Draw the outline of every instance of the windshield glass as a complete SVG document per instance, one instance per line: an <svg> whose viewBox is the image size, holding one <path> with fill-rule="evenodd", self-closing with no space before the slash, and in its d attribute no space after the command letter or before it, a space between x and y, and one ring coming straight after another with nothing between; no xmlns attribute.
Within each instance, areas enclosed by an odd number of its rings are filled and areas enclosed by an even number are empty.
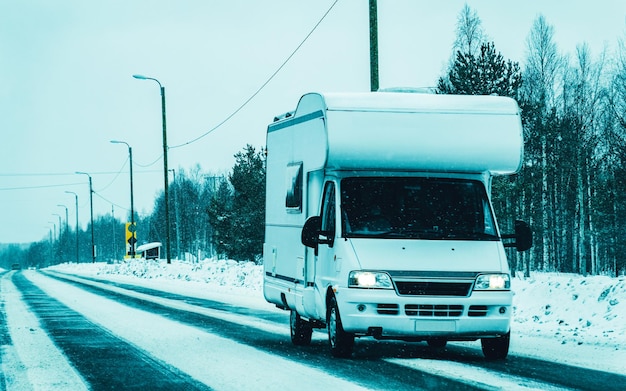
<svg viewBox="0 0 626 391"><path fill-rule="evenodd" d="M359 177L357 178L346 178L341 181L342 224L344 237L382 237L418 239L497 240L495 226L484 187L480 181L457 179L402 177Z"/></svg>

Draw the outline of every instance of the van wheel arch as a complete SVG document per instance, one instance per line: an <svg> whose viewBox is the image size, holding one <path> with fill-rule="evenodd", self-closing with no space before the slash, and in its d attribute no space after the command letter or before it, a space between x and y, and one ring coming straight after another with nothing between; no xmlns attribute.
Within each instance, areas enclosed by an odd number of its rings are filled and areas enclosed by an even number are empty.
<svg viewBox="0 0 626 391"><path fill-rule="evenodd" d="M304 319L299 315L297 311L292 309L290 315L290 328L291 340L294 345L299 346L306 346L310 344L312 336L313 329L311 323Z"/></svg>
<svg viewBox="0 0 626 391"><path fill-rule="evenodd" d="M509 351L510 339L510 330L509 332L501 336L494 338L482 338L481 341L482 350L484 355L487 360L502 360L506 359Z"/></svg>
<svg viewBox="0 0 626 391"><path fill-rule="evenodd" d="M354 345L355 335L351 333L346 332L343 328L339 311L335 295L334 295L331 290L326 299L327 305L327 311L326 322L328 333L329 345L332 356L338 358L347 358L351 357Z"/></svg>

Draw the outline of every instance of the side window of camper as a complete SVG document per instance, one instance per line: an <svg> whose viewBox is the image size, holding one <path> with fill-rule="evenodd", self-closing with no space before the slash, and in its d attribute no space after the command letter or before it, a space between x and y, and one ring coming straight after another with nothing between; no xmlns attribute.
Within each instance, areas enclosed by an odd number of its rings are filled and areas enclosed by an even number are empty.
<svg viewBox="0 0 626 391"><path fill-rule="evenodd" d="M324 234L330 238L334 237L335 231L335 187L333 182L327 182L325 186L324 193L322 208L322 227L321 229Z"/></svg>
<svg viewBox="0 0 626 391"><path fill-rule="evenodd" d="M303 193L303 165L301 161L297 163L291 163L287 166L286 179L286 190L285 207L289 213L302 213Z"/></svg>

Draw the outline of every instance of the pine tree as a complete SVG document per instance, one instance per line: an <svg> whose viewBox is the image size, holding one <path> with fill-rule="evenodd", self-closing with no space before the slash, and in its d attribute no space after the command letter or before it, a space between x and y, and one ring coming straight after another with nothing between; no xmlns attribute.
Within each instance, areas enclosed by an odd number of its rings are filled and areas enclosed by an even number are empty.
<svg viewBox="0 0 626 391"><path fill-rule="evenodd" d="M210 223L214 229L214 239L217 243L218 254L222 254L230 258L243 261L258 261L261 255L264 236L265 198L265 161L261 151L256 151L253 146L247 145L244 150L235 155L236 163L228 177L233 190L223 181L208 209Z"/></svg>
<svg viewBox="0 0 626 391"><path fill-rule="evenodd" d="M504 60L503 56L497 52L493 43L482 44L479 56L468 53L457 52L456 59L452 67L449 71L446 79L440 78L438 84L439 93L448 94L473 95L489 95L493 94L517 98L522 84L522 77L518 63Z"/></svg>
<svg viewBox="0 0 626 391"><path fill-rule="evenodd" d="M209 223L213 229L213 240L218 257L228 257L232 253L233 233L232 223L233 217L232 191L229 185L226 181L222 181L219 186L217 191L211 200L207 210L209 219Z"/></svg>

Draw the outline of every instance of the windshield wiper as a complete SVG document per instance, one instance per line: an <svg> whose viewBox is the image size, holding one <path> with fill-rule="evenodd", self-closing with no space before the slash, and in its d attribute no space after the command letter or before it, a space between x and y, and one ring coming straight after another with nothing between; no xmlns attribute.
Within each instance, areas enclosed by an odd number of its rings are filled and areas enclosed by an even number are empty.
<svg viewBox="0 0 626 391"><path fill-rule="evenodd" d="M498 240L498 236L482 232L448 232L442 239L465 240Z"/></svg>

